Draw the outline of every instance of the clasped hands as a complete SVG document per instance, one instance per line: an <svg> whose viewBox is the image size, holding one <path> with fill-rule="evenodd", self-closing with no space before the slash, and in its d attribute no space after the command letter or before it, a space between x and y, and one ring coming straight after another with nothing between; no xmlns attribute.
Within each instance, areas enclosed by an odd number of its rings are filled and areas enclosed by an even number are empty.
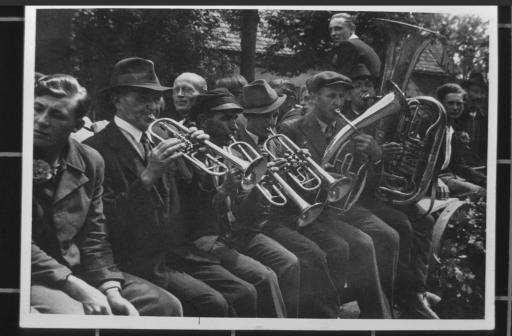
<svg viewBox="0 0 512 336"><path fill-rule="evenodd" d="M121 296L121 294L118 288L112 288L107 290L105 294L90 285L81 279L72 275L69 275L63 285L63 290L74 299L82 303L86 315L123 315L138 316L139 314L135 307L127 300Z"/></svg>

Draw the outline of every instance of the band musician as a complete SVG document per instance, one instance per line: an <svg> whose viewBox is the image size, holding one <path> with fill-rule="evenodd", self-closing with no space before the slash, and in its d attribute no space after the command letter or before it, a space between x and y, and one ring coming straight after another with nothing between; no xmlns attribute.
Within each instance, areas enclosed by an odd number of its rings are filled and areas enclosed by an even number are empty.
<svg viewBox="0 0 512 336"><path fill-rule="evenodd" d="M120 60L114 67L109 86L105 89L104 96L109 98L115 108L113 121L103 130L86 140L87 144L98 150L105 160L104 205L109 230L112 234L114 251L120 265L130 271L163 287L178 297L182 303L185 316L210 316L215 317L256 315L256 290L252 285L238 278L221 266L218 261L195 247L190 236L189 223L193 210L186 207L191 203L181 198L194 192L198 187L188 179L177 178L175 161L181 156L184 143L173 137L153 145L149 140L147 128L158 116L162 93L171 89L160 84L152 61L136 57ZM191 129L190 140L197 141L208 139L204 132Z"/></svg>
<svg viewBox="0 0 512 336"><path fill-rule="evenodd" d="M322 226L336 232L347 241L350 247L351 263L354 268L353 273L355 277L350 283L356 286L367 284L359 291L367 293L368 288L375 288L376 292L383 290L387 299L384 305L389 311L392 305L394 283L398 258L399 240L398 233L391 227L357 202L348 211L341 213L334 208L329 206L322 213L318 220ZM301 118L289 123L284 123L280 125L279 131L286 135L300 147L308 149L313 160L319 164L331 138L347 123L339 115L347 99L349 92L353 87L353 83L348 77L332 71L325 71L317 74L308 79L307 86L312 98L313 111ZM352 138L352 142L356 159L369 161L369 165L377 165L381 159L381 150L371 135L360 134ZM362 257L366 254L359 252L362 246L369 246L373 249L375 254L363 263L355 261ZM382 287L372 284L375 279L380 282ZM358 269L356 265L366 265Z"/></svg>

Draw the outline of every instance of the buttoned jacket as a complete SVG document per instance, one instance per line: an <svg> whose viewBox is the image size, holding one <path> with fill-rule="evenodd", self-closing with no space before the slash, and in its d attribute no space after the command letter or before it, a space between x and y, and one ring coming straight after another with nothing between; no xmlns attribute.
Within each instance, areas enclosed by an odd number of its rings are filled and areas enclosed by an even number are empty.
<svg viewBox="0 0 512 336"><path fill-rule="evenodd" d="M106 280L116 280L123 281L123 276L115 264L110 242L106 232L102 201L104 170L104 162L97 151L70 138L66 147L66 154L63 160L64 168L59 176L51 207L51 223L46 224L54 227L55 240L51 241L43 240L38 233L43 228L37 225L44 225L35 211L33 214L32 267L32 281L47 285L57 285L71 273L75 273L94 286L98 286ZM46 249L42 248L56 245L53 249Z"/></svg>

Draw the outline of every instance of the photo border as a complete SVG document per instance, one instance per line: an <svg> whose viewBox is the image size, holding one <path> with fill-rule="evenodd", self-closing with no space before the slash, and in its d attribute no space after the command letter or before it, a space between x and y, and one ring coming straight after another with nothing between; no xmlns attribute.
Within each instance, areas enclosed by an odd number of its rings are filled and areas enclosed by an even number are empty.
<svg viewBox="0 0 512 336"><path fill-rule="evenodd" d="M497 106L498 26L497 22L498 6L435 6L311 6L306 7L288 6L58 6L26 6L25 11L25 26L23 122L22 192L21 237L20 312L20 327L26 328L129 329L151 329L238 330L411 330L486 330L493 329L495 325L495 246L497 139ZM59 9L104 8L220 9L252 9L370 11L389 11L444 13L463 13L471 11L489 14L489 90L487 182L486 239L485 319L420 320L400 319L377 320L367 319L304 319L260 318L207 318L185 317L145 317L39 314L30 313L30 253L32 217L32 168L33 146L33 81L35 69L36 15L38 9Z"/></svg>

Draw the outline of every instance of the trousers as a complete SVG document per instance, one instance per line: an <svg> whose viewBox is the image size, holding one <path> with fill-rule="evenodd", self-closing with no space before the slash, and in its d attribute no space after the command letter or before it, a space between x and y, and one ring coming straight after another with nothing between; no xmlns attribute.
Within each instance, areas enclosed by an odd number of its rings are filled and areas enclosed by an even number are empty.
<svg viewBox="0 0 512 336"><path fill-rule="evenodd" d="M122 289L121 294L127 300L132 303L142 316L183 316L183 310L180 301L173 295L161 288L139 277L124 272L125 282ZM59 314L76 314L81 315L85 314L82 303L74 299L60 289L49 287L42 284L33 283L31 286L31 308L40 313Z"/></svg>

